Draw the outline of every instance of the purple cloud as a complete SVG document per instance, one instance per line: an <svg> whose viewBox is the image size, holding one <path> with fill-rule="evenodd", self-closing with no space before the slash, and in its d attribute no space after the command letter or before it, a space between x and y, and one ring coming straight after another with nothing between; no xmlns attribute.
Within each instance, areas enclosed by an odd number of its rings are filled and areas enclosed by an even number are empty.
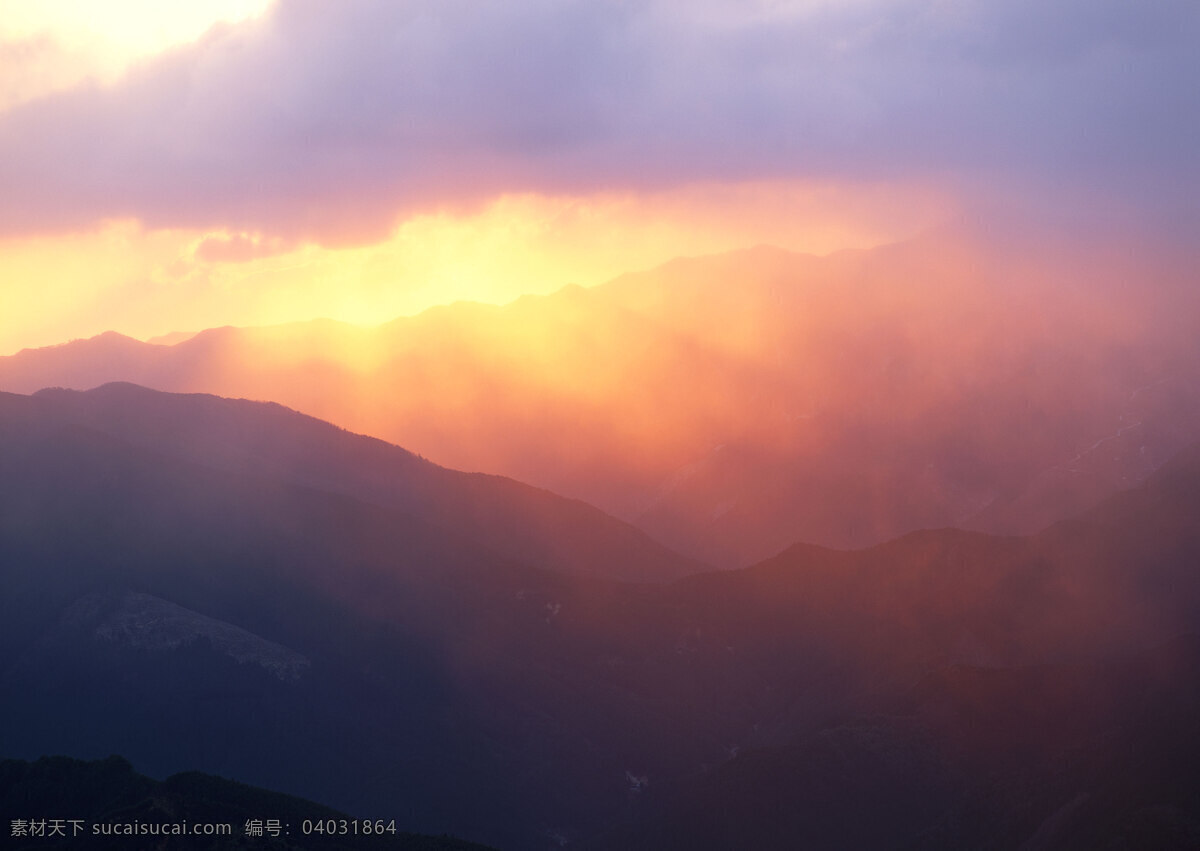
<svg viewBox="0 0 1200 851"><path fill-rule="evenodd" d="M445 0L282 1L264 19L214 29L204 39L141 66L113 88L85 88L29 102L0 115L0 233L77 229L103 217L133 216L152 226L214 227L330 242L361 241L382 235L399 216L419 210L473 204L505 191L580 192L664 187L697 180L786 178L883 179L923 176L968 186L1019 185L1067 192L1090 187L1136 203L1186 210L1197 182L1200 7L1190 0L1156 2L992 0L770 4L519 0L505 4Z"/></svg>

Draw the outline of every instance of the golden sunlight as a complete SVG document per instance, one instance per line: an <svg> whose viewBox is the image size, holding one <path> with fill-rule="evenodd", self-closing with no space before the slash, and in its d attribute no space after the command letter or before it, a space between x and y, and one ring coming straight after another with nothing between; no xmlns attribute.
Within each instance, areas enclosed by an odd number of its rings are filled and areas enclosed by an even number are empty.
<svg viewBox="0 0 1200 851"><path fill-rule="evenodd" d="M822 254L847 247L868 247L910 235L946 216L952 205L942 193L911 186L841 187L766 183L693 186L654 195L605 194L586 197L505 196L470 214L437 213L417 216L400 223L382 243L344 249L292 243L264 234L222 231L146 230L134 222L110 223L93 233L9 240L0 245L0 279L23 283L20 308L0 319L0 354L113 330L139 338L225 325L257 326L327 318L368 326L458 300L501 305L526 294L546 294L569 284L593 286L626 272L653 267L676 256L718 253L764 242L792 250Z"/></svg>
<svg viewBox="0 0 1200 851"><path fill-rule="evenodd" d="M0 0L0 48L4 48L4 61L0 67L0 110L90 80L104 84L113 82L133 64L176 45L195 40L218 22L234 23L262 14L271 4L271 0L211 0L201 3L165 3L158 0L107 0L101 3L84 0Z"/></svg>

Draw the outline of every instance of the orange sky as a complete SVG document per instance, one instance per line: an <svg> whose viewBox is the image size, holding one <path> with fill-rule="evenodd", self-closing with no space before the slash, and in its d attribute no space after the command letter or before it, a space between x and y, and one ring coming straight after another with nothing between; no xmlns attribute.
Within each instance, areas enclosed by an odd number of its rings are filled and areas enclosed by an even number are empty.
<svg viewBox="0 0 1200 851"><path fill-rule="evenodd" d="M0 355L113 330L140 338L223 325L263 325L323 317L369 325L460 299L502 304L526 293L548 293L572 282L588 286L683 255L707 254L763 243L816 253L874 245L912 234L944 217L950 205L941 193L917 186L882 183L849 186L809 181L700 182L653 193L606 192L578 195L506 194L473 208L423 213L400 218L386 239L343 249L228 229L150 228L135 219L106 220L79 232L0 238L0 273L7 308L0 317ZM0 108L5 109L81 85L116 86L131 67L198 38L213 24L251 19L269 7L267 0L238 0L182 5L132 0L97 5L66 0L0 0L0 43L18 47L0 74Z"/></svg>
<svg viewBox="0 0 1200 851"><path fill-rule="evenodd" d="M814 254L899 240L936 225L999 192L1014 192L1036 207L1059 204L1073 217L1081 187L1128 201L1138 218L1150 206L1181 231L1189 226L1192 114L1195 13L1183 7L1105 12L1078 0L1027 17L994 0L952 10L938 3L701 0L549 4L529 0L485 7L462 0L325 4L291 0L214 0L186 5L143 0L0 0L0 355L113 330L141 338L222 325L262 325L324 317L368 325L461 299L498 303L572 284L591 285L680 256L709 254L766 243Z"/></svg>
<svg viewBox="0 0 1200 851"><path fill-rule="evenodd" d="M402 220L384 241L341 249L308 242L290 243L253 234L177 229L147 229L134 220L111 222L81 233L12 238L0 242L0 279L6 283L6 311L0 317L0 355L113 330L140 338L226 325L263 325L325 317L367 326L461 299L503 304L523 294L552 292L567 284L595 285L625 272L651 267L677 256L709 254L762 243L814 253L874 245L908 236L937 223L952 206L941 193L909 185L844 187L795 183L699 184L657 194L600 194L580 197L502 196L474 212L423 214Z"/></svg>
<svg viewBox="0 0 1200 851"><path fill-rule="evenodd" d="M939 221L951 207L944 193L920 186L883 183L851 185L797 180L693 183L655 193L605 192L580 195L504 194L482 205L402 217L385 239L344 249L241 231L146 227L136 219L106 220L82 231L0 239L0 273L7 308L0 318L0 355L113 330L141 338L224 325L264 325L322 317L368 325L462 299L502 304L526 293L548 293L570 283L592 286L625 272L651 267L677 256L713 253L764 243L815 253L872 245L908 236ZM267 9L267 0L237 0L181 6L134 0L96 5L53 0L36 4L0 0L0 42L22 47L0 77L0 106L6 109L79 85L115 86L129 69L161 52L197 39L214 23L247 20Z"/></svg>
<svg viewBox="0 0 1200 851"><path fill-rule="evenodd" d="M503 303L525 293L547 293L568 283L593 284L685 254L719 252L764 242L815 253L871 245L916 232L944 215L948 203L938 193L914 186L872 185L849 187L801 181L694 184L658 193L610 192L557 197L539 193L505 194L471 210L433 212L400 218L387 239L345 249L221 229L149 228L134 219L100 222L82 232L0 238L0 276L6 305L0 317L0 355L113 330L142 338L217 325L263 325L323 316L366 325L461 299ZM212 24L250 19L270 6L267 0L233 0L181 5L139 0L86 4L64 0L0 0L0 41L8 49L0 79L0 111L79 85L114 86L131 67L202 36Z"/></svg>

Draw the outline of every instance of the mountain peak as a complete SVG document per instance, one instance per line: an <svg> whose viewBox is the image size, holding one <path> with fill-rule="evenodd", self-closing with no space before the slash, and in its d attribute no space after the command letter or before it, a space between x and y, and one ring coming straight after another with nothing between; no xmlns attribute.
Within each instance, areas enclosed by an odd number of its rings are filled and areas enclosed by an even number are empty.
<svg viewBox="0 0 1200 851"><path fill-rule="evenodd" d="M351 432L276 403L227 398L200 393L182 394L160 392L127 382L111 382L87 391L44 389L33 395L44 426L73 425L116 439L139 451L238 476L249 476L338 495L406 515L466 537L503 556L541 568L637 581L667 581L706 567L664 547L639 530L590 505L501 476L467 473L439 466L391 443Z"/></svg>

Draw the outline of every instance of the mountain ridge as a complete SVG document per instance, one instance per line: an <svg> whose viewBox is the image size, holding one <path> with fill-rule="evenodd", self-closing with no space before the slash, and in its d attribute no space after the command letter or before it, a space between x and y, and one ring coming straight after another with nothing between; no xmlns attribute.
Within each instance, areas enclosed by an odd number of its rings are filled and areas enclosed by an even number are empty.
<svg viewBox="0 0 1200 851"><path fill-rule="evenodd" d="M500 474L593 504L695 560L727 567L749 565L801 539L835 547L869 546L916 528L953 525L1014 534L1031 533L1145 477L1175 450L1200 437L1200 373L1187 293L1170 276L1169 263L1144 251L1081 253L1045 235L980 234L969 229L931 234L907 242L819 257L763 248L675 261L590 288L570 288L497 306L453 304L366 329L320 321L254 329L211 329L173 346L143 346L136 355L108 356L94 343L0 359L0 387L31 392L49 385L87 387L123 379L165 390L280 401L297 410L397 443L451 467Z"/></svg>
<svg viewBox="0 0 1200 851"><path fill-rule="evenodd" d="M586 504L498 476L450 471L380 439L359 435L275 403L229 400L207 394L164 394L127 383L112 383L84 393L48 388L29 397L55 415L109 433L120 433L160 452L236 471L259 469L286 480L418 513L424 520L455 529L472 528L502 552L559 569L605 572L630 578L663 579L695 570L702 566L683 559L636 530ZM556 534L574 540L571 548L555 543ZM342 462L357 459L357 468ZM358 470L347 478L345 470Z"/></svg>
<svg viewBox="0 0 1200 851"><path fill-rule="evenodd" d="M49 752L92 758L120 752L154 775L192 768L286 791L356 812L394 811L407 829L454 834L504 847L552 847L560 836L583 846L627 848L627 827L638 836L689 836L689 798L713 816L707 778L736 776L762 831L782 848L794 827L782 813L817 815L799 801L767 818L753 802L777 788L778 770L805 778L803 765L838 767L837 753L856 754L826 805L837 817L856 812L854 790L888 785L887 755L913 768L913 788L942 789L913 814L877 809L873 824L901 838L960 819L944 844L953 847L985 835L995 814L986 804L992 755L1028 739L1002 719L1025 706L1023 694L1052 696L1077 681L1091 692L1121 678L1090 674L1192 630L1199 614L1200 469L1195 448L1134 490L1033 537L999 537L961 530L925 530L868 549L844 551L800 544L748 569L697 573L671 582L631 583L554 570L503 556L464 533L373 502L297 484L271 473L292 457L285 425L308 422L281 408L118 387L96 394L54 391L40 397L0 396L0 691L0 752L27 759ZM187 641L107 641L104 626L130 594L148 595L189 612ZM1050 764L1000 763L1004 795L1029 795L1044 818L1062 806ZM220 637L253 640L211 622L215 620L301 655L310 663L295 679L238 659ZM273 424L226 457L209 406L224 414L246 408ZM1150 715L1169 720L1192 706L1190 692L1155 687ZM994 747L970 722L990 693L999 701L988 716ZM1101 748L1094 774L1108 783L1119 778L1103 767L1113 752ZM349 455L329 464L375 467L372 456ZM153 448L185 439L191 459ZM124 417L92 410L107 395ZM107 423L110 433L90 427L80 409ZM1061 684L1023 669L1063 671ZM1029 732L1049 737L1062 718L1052 721ZM254 644L266 659L282 651ZM1038 827L1018 819L1015 834Z"/></svg>

